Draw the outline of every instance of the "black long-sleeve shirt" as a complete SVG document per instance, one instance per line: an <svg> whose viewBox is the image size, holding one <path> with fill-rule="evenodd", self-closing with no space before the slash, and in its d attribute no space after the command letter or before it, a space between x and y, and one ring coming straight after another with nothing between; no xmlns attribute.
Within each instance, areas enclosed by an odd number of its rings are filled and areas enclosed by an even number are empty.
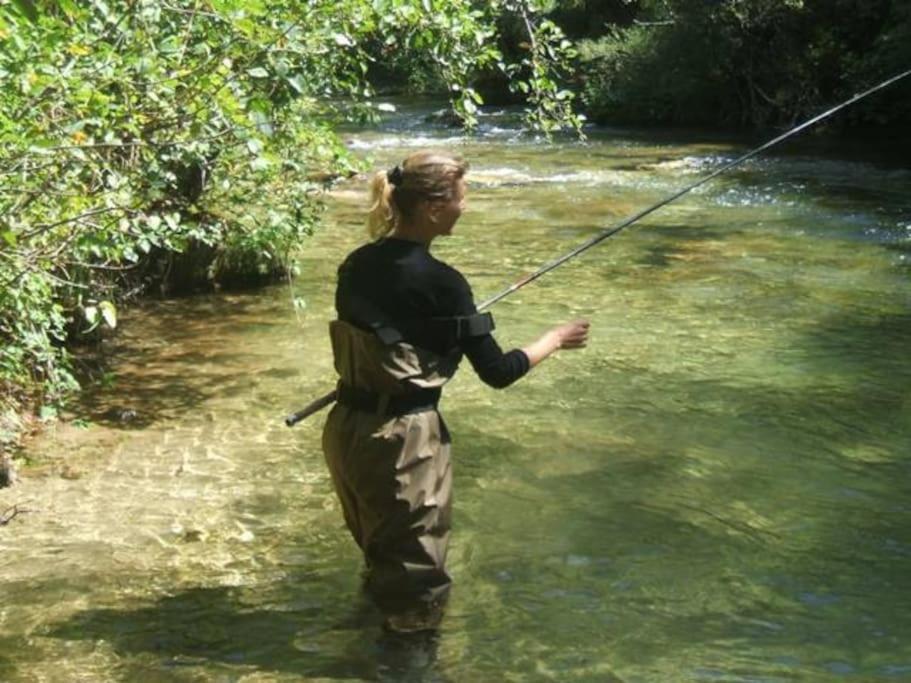
<svg viewBox="0 0 911 683"><path fill-rule="evenodd" d="M465 279L458 271L433 257L425 245L395 238L385 238L358 248L349 255L339 268L336 304L339 319L362 328L368 327L368 321L359 319L355 297L362 297L393 321L406 321L437 317L465 316L477 313L470 287ZM506 387L527 373L530 367L528 357L520 348L504 353L491 334L458 340L458 347L468 358L479 377L488 385L497 388ZM406 341L441 354L452 352L452 340L441 337L438 331L429 326L425 329L408 330Z"/></svg>

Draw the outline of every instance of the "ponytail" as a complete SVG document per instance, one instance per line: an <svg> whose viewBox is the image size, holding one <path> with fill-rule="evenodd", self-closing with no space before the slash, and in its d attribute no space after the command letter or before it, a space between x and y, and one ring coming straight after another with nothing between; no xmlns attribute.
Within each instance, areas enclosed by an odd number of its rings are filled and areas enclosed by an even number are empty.
<svg viewBox="0 0 911 683"><path fill-rule="evenodd" d="M370 185L370 207L367 220L367 226L370 237L376 240L388 235L395 227L397 218L392 197L394 187L389 181L388 175L384 170L374 175Z"/></svg>

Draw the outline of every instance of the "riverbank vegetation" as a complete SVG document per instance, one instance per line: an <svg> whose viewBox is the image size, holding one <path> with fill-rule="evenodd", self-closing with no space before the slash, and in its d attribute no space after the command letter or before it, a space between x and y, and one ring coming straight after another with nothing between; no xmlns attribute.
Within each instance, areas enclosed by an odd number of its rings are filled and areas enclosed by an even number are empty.
<svg viewBox="0 0 911 683"><path fill-rule="evenodd" d="M583 92L584 107L592 120L608 123L714 126L759 128L791 125L892 75L911 67L911 5L903 0L723 0L716 2L693 2L689 0L652 0L603 2L572 0L558 3L553 16L577 42L580 57L576 73ZM911 99L906 88L890 91L857 106L835 123L842 128L906 124L911 116Z"/></svg>
<svg viewBox="0 0 911 683"><path fill-rule="evenodd" d="M547 22L561 32L566 47L559 63L567 93L580 95L575 106L590 122L647 126L674 125L756 129L791 125L894 74L907 70L911 64L911 4L900 0L718 0L710 3L687 0L546 0L537 4ZM892 90L857 106L833 123L841 129L898 126L911 117L911 99L906 90ZM401 55L393 60L376 62L379 80L391 86L432 93L439 89L430 64L413 55ZM499 16L499 51L518 60L530 46L519 14ZM488 102L515 102L520 91L502 78L502 73L481 70L476 81Z"/></svg>

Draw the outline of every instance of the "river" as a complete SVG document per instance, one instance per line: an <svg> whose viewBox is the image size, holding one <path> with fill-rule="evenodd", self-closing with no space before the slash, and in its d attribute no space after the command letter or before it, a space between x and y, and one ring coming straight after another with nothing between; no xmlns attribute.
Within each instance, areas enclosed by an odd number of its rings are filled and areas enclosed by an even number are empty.
<svg viewBox="0 0 911 683"><path fill-rule="evenodd" d="M107 386L90 390L76 410L81 419L51 426L28 446L32 466L20 486L0 492L0 510L19 502L28 511L0 530L0 681L625 681L909 681L911 672L911 168L886 153L843 148L832 140L757 159L657 213L495 306L498 339L506 348L527 342L552 323L583 316L592 322L592 342L585 351L560 353L512 388L497 392L480 384L467 363L447 389L442 408L454 437L455 515L450 564L457 583L439 638L407 644L381 634L378 616L360 593L360 554L347 535L319 449L323 413L289 430L280 418L333 386L328 333L336 265L364 237L365 180L354 178L334 190L324 228L303 246L296 282L252 293L230 293L146 303L127 311L111 347L117 374ZM434 253L466 274L478 300L747 149L741 141L695 133L594 130L586 144L521 136L512 117L488 112L478 135L468 137L426 122L421 109L404 109L372 129L346 131L348 145L383 169L426 144L454 149L470 160L468 207L453 236L434 245Z"/></svg>

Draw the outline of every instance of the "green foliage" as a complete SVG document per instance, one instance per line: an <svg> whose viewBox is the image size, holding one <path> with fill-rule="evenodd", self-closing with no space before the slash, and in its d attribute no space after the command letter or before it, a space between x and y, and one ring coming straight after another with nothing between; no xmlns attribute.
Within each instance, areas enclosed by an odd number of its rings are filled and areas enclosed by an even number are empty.
<svg viewBox="0 0 911 683"><path fill-rule="evenodd" d="M907 68L911 61L911 11L906 3L895 0L725 0L700 4L684 0L641 1L635 23L629 26L609 28L604 36L579 44L585 106L597 120L645 123L715 124L757 127L789 124L815 113L819 108ZM899 123L907 117L910 97L894 93L851 111L847 120L857 123Z"/></svg>
<svg viewBox="0 0 911 683"><path fill-rule="evenodd" d="M494 37L496 33L495 18L503 10L499 2L478 3L465 0L423 0L416 2L405 0L377 0L377 23L371 40L364 40L364 63L379 63L394 78L404 77L414 91L447 92L454 112L468 128L477 124L477 107L483 101L471 84L475 73L495 63L500 57Z"/></svg>
<svg viewBox="0 0 911 683"><path fill-rule="evenodd" d="M184 8L145 0L120 6L99 0L89 3L62 2L46 13L22 12L23 5L0 5L0 76L5 85L0 96L0 234L4 241L0 257L0 378L6 395L37 383L47 401L55 401L75 386L67 367L64 341L116 321L112 300L128 289L142 288L160 255L202 245L212 247L209 274L214 281L234 267L262 271L281 270L291 249L314 228L318 206L314 195L321 185L313 176L348 172L354 165L329 129L319 122L318 96L350 95L359 84L357 61L338 49L339 27L325 7L308 6L296 13L273 11L258 3L221 1L205 12L189 2Z"/></svg>
<svg viewBox="0 0 911 683"><path fill-rule="evenodd" d="M546 12L547 16L560 26L574 41L585 38L596 39L602 37L612 26L623 27L630 25L640 10L641 3L636 0L561 0L552 3Z"/></svg>
<svg viewBox="0 0 911 683"><path fill-rule="evenodd" d="M576 94L564 87L575 52L558 25L542 16L550 4L531 0L496 0L485 2L423 0L420 7L404 0L380 3L383 7L374 41L366 43L366 52L381 80L406 83L408 91L426 93L446 92L457 117L469 129L477 125L477 114L483 98L476 84L479 76L495 70L505 77L508 89L521 94L521 100L527 102L525 121L529 128L549 134L557 130L570 129L581 135L581 121L572 106ZM519 26L521 53L514 58L504 55L503 24Z"/></svg>
<svg viewBox="0 0 911 683"><path fill-rule="evenodd" d="M331 128L341 118L369 114L373 89L366 76L373 61L402 54L431 65L450 95L454 110L470 128L482 99L471 85L476 73L497 64L528 85L530 123L545 130L578 125L552 66L570 53L557 28L545 22L535 23L535 9L524 3L457 0L173 0L101 0L36 3L29 0L0 0L0 281L0 396L21 401L37 388L40 401L56 402L76 386L67 361L66 343L116 325L116 302L154 286L170 291L207 281L224 283L271 277L286 270L290 253L318 226L324 183L359 169ZM496 46L497 19L513 11L526 17L538 46L518 67L506 64Z"/></svg>
<svg viewBox="0 0 911 683"><path fill-rule="evenodd" d="M583 118L574 113L573 104L575 92L560 85L565 81L576 52L571 41L567 40L561 28L551 20L535 16L548 7L529 0L506 0L505 6L520 18L527 38L518 45L526 52L516 64L499 64L508 77L510 90L522 93L530 104L526 109L525 119L529 127L549 134L568 125L581 137Z"/></svg>

